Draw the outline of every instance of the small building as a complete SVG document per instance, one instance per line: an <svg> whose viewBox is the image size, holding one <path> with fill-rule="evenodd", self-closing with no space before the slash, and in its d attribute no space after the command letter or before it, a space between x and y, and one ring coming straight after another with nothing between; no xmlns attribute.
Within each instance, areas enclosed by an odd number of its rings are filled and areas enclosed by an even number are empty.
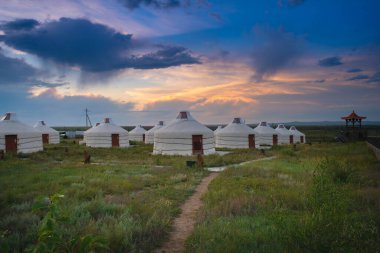
<svg viewBox="0 0 380 253"><path fill-rule="evenodd" d="M42 136L41 132L28 125L24 124L17 120L14 113L6 113L0 120L0 150L4 150L6 154L7 153L31 153L41 151L43 150Z"/></svg>
<svg viewBox="0 0 380 253"><path fill-rule="evenodd" d="M294 142L294 138L290 131L286 128L284 124L278 124L277 128L275 130L278 134L278 140L279 144L293 144Z"/></svg>
<svg viewBox="0 0 380 253"><path fill-rule="evenodd" d="M368 136L367 135L366 131L362 128L362 120L368 118L364 116L360 116L353 111L352 112L352 113L347 116L340 118L346 121L345 137L349 140L360 140L364 139Z"/></svg>
<svg viewBox="0 0 380 253"><path fill-rule="evenodd" d="M44 121L38 121L34 126L34 128L42 133L42 136L43 144L59 144L60 142L60 137L59 132L52 128L46 125Z"/></svg>
<svg viewBox="0 0 380 253"><path fill-rule="evenodd" d="M139 125L134 128L134 129L129 132L129 140L132 141L145 142L145 136L146 130L140 125Z"/></svg>
<svg viewBox="0 0 380 253"><path fill-rule="evenodd" d="M304 143L306 142L306 138L305 134L296 129L296 127L295 126L291 126L289 130L292 135L293 135L294 141L296 143Z"/></svg>
<svg viewBox="0 0 380 253"><path fill-rule="evenodd" d="M255 131L250 127L245 124L243 118L234 118L233 121L226 126L215 133L215 143L217 148L255 148Z"/></svg>
<svg viewBox="0 0 380 253"><path fill-rule="evenodd" d="M145 137L145 143L148 144L153 144L154 142L154 135L155 131L156 131L163 127L164 126L164 122L163 121L159 121L158 124L157 124L152 128L147 131L146 130Z"/></svg>
<svg viewBox="0 0 380 253"><path fill-rule="evenodd" d="M215 153L214 132L194 119L188 111L181 111L175 119L167 125L156 131L154 135L154 147L153 154L180 155L195 155L202 154L207 155Z"/></svg>
<svg viewBox="0 0 380 253"><path fill-rule="evenodd" d="M103 122L96 126L91 128L84 132L84 138L86 146L95 147L102 147L106 148L115 147L129 147L128 132L123 128L112 123L110 118L105 118Z"/></svg>
<svg viewBox="0 0 380 253"><path fill-rule="evenodd" d="M278 135L279 135L272 127L267 124L267 122L260 122L259 124L254 130L256 134L255 136L256 142L257 147L261 147L277 145L278 143Z"/></svg>

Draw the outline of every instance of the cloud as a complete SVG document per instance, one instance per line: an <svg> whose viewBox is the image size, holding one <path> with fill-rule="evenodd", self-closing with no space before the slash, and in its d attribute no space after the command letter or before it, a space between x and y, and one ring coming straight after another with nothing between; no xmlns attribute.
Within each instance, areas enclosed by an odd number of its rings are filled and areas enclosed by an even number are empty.
<svg viewBox="0 0 380 253"><path fill-rule="evenodd" d="M256 36L259 41L259 44L255 45L253 49L252 58L252 64L255 69L255 78L260 81L263 77L271 75L275 73L296 59L302 52L303 41L291 33L287 33L281 29L272 29L256 27L254 30Z"/></svg>
<svg viewBox="0 0 380 253"><path fill-rule="evenodd" d="M369 78L368 82L373 83L371 82L376 83L380 83L380 71L378 72L377 72L372 76Z"/></svg>
<svg viewBox="0 0 380 253"><path fill-rule="evenodd" d="M33 19L16 19L16 20L8 22L2 25L0 25L0 29L7 31L25 31L33 29L35 26L39 25L39 22Z"/></svg>
<svg viewBox="0 0 380 253"><path fill-rule="evenodd" d="M36 73L35 69L34 69L29 65L22 60L19 59L9 58L5 56L1 53L1 47L0 50L0 86L9 85L19 85L24 84L30 82Z"/></svg>
<svg viewBox="0 0 380 253"><path fill-rule="evenodd" d="M341 58L342 57L333 56L335 57L330 57L319 60L318 65L322 67L331 67L339 65L341 65L343 64Z"/></svg>
<svg viewBox="0 0 380 253"><path fill-rule="evenodd" d="M139 8L141 5L150 6L157 9L167 9L179 7L181 4L182 3L178 0L119 0L124 6L131 10L133 10Z"/></svg>
<svg viewBox="0 0 380 253"><path fill-rule="evenodd" d="M370 77L367 75L356 75L356 76L346 79L347 81L362 80L367 79Z"/></svg>
<svg viewBox="0 0 380 253"><path fill-rule="evenodd" d="M36 55L44 59L51 60L61 65L73 67L78 67L82 70L89 72L101 72L117 70L126 68L145 69L165 68L185 64L191 64L200 63L198 59L192 56L186 48L175 46L162 46L155 52L139 55L134 52L137 49L146 45L138 42L129 34L122 34L104 25L93 23L85 19L81 19L61 18L60 20L47 22L26 31L20 31L20 29L6 30L3 40L7 45L22 51ZM7 22L5 26L10 25Z"/></svg>
<svg viewBox="0 0 380 253"><path fill-rule="evenodd" d="M346 71L348 73L355 73L362 72L362 69L357 68L353 68Z"/></svg>

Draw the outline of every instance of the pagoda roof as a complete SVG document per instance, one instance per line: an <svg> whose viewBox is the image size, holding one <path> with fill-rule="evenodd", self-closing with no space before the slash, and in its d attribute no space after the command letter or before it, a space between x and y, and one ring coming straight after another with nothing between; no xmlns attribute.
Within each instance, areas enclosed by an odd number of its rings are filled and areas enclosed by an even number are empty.
<svg viewBox="0 0 380 253"><path fill-rule="evenodd" d="M355 113L355 111L352 112L352 113L347 116L343 117L341 117L341 119L346 120L358 120L364 119L368 118L364 116L360 116Z"/></svg>

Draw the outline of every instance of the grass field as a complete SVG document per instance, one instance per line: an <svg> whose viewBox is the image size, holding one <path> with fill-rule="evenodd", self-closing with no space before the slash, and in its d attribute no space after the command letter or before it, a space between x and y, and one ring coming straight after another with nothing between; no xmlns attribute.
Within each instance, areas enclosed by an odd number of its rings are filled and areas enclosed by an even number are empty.
<svg viewBox="0 0 380 253"><path fill-rule="evenodd" d="M151 156L152 145L139 144L127 149L116 149L86 148L75 143L71 140L64 140L62 144L45 146L45 151L29 155L7 156L0 163L0 252L22 252L26 251L45 252L124 252L149 252L158 246L167 237L172 221L179 213L179 205L192 194L195 187L208 172L197 168L185 168L185 162L190 157L168 156ZM213 155L205 157L205 166L226 165L254 159L273 154L268 150L265 155L256 150L239 150L224 156ZM83 155L85 148L91 155L92 164L83 164Z"/></svg>
<svg viewBox="0 0 380 253"><path fill-rule="evenodd" d="M380 252L380 163L363 142L347 144L328 144L298 145L296 149L289 147L278 147L273 150L279 157L274 160L257 162L237 168L232 168L223 172L210 184L208 193L203 198L205 205L198 215L196 229L187 242L187 252L349 252Z"/></svg>

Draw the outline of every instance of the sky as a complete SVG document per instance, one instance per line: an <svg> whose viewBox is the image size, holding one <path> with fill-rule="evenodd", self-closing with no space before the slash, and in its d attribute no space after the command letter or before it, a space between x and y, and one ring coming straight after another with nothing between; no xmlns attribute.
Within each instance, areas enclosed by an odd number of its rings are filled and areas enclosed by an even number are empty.
<svg viewBox="0 0 380 253"><path fill-rule="evenodd" d="M92 123L99 122L106 117L111 117L115 123L122 125L154 125L160 120L168 121L174 118L180 110L189 110L198 121L207 124L226 124L236 117L243 117L247 123L305 121L335 121L348 114L353 110L373 121L380 121L380 19L378 15L380 0L219 0L67 0L0 0L0 113L15 112L20 121L31 124L43 119L51 126L85 126L85 109L88 108Z"/></svg>

